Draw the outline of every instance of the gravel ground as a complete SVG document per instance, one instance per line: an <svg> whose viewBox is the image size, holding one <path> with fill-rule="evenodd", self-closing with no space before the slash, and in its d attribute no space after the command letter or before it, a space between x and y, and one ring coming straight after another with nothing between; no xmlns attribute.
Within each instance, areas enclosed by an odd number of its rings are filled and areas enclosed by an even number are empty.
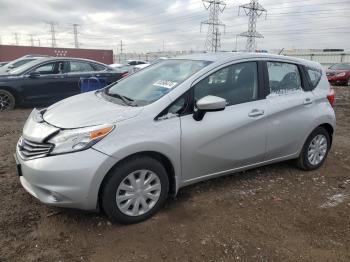
<svg viewBox="0 0 350 262"><path fill-rule="evenodd" d="M153 218L143 223L127 226L113 225L101 214L47 207L26 193L19 183L12 154L25 120L31 110L17 110L0 114L0 194L1 198L0 219L0 261L169 261L350 261L350 87L337 87L336 113L337 117L337 129L332 150L325 164L321 169L311 172L302 172L289 162L272 165L205 182L182 189L176 199L169 200L166 206Z"/></svg>

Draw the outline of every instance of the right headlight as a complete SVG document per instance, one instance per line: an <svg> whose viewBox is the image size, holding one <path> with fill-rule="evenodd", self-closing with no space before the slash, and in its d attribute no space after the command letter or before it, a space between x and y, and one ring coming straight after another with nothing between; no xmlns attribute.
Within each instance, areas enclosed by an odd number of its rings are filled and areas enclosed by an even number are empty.
<svg viewBox="0 0 350 262"><path fill-rule="evenodd" d="M89 148L109 134L115 127L112 125L101 125L97 126L66 130L62 130L56 135L47 142L54 144L54 148L51 153L52 155L59 154L74 152L84 150Z"/></svg>

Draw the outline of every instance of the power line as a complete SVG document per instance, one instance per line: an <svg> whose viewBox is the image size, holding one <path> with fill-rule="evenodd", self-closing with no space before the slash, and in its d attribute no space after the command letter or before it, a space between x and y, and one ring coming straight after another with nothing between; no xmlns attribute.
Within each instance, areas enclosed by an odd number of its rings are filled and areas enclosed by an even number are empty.
<svg viewBox="0 0 350 262"><path fill-rule="evenodd" d="M249 4L245 4L240 6L239 9L239 14L240 12L241 7L242 8L247 16L249 16L248 29L248 31L239 34L239 36L246 37L247 37L246 50L246 51L251 52L255 51L257 49L257 45L255 39L258 38L263 38L263 35L256 31L256 25L258 17L260 17L263 13L267 13L266 9L261 5L258 2L258 0L251 0Z"/></svg>
<svg viewBox="0 0 350 262"><path fill-rule="evenodd" d="M220 49L221 45L220 40L220 32L219 28L221 27L225 27L225 23L224 25L219 19L219 14L223 12L226 7L226 3L224 1L220 0L202 0L204 6L206 10L209 10L209 19L205 21L201 22L201 29L203 24L208 25L208 29L207 36L205 44L205 49L209 51L216 52Z"/></svg>

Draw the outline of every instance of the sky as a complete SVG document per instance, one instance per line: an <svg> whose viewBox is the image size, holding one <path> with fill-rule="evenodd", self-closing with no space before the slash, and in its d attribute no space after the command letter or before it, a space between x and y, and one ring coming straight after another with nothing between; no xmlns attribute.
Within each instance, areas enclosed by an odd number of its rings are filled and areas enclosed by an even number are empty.
<svg viewBox="0 0 350 262"><path fill-rule="evenodd" d="M105 0L101 1L93 0L32 0L28 1L8 0L0 0L0 35L2 44L15 44L15 38L14 33L18 33L19 45L30 45L30 34L34 35L35 45L46 46L51 46L50 28L47 22L55 22L57 46L62 47L74 47L73 24L79 24L78 33L80 48L112 49L119 52L121 39L123 43L123 52L152 52L156 51L203 50L207 33L207 27L203 26L200 33L200 22L208 19L209 12L205 8L201 0ZM260 17L257 23L257 31L264 35L264 39L258 39L258 49L293 49L312 48L316 49L331 48L341 48L350 51L350 0L262 0L258 2L266 8L268 14ZM219 19L227 26L221 29L221 50L231 51L236 49L236 35L247 30L248 24L248 18L241 9L239 14L239 6L250 1L244 1L226 0L226 7ZM246 38L237 37L237 49L245 49Z"/></svg>

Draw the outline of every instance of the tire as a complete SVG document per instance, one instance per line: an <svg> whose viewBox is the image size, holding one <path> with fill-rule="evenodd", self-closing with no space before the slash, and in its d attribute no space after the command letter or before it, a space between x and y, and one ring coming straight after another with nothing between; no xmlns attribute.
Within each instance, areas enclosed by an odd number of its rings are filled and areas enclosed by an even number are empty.
<svg viewBox="0 0 350 262"><path fill-rule="evenodd" d="M9 92L5 90L1 89L0 90L0 111L5 111L14 109L15 105L15 97Z"/></svg>
<svg viewBox="0 0 350 262"><path fill-rule="evenodd" d="M322 166L327 157L330 147L330 135L326 129L322 127L318 127L310 134L306 141L304 145L301 153L297 161L297 164L300 169L307 171L315 170Z"/></svg>
<svg viewBox="0 0 350 262"><path fill-rule="evenodd" d="M102 187L102 191L100 195L100 203L103 210L112 222L127 224L137 223L146 220L155 214L163 205L168 197L169 185L169 181L167 173L163 165L156 159L146 156L134 157L123 162L115 168L110 173L103 183ZM153 191L150 191L152 186Z"/></svg>

